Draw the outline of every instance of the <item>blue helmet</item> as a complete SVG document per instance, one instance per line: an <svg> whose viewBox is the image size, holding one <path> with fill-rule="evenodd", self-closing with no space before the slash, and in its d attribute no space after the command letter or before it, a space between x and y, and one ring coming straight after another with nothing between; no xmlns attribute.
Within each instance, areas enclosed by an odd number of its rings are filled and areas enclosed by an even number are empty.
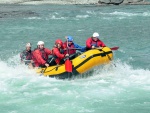
<svg viewBox="0 0 150 113"><path fill-rule="evenodd" d="M73 37L71 36L67 36L68 41L73 41Z"/></svg>

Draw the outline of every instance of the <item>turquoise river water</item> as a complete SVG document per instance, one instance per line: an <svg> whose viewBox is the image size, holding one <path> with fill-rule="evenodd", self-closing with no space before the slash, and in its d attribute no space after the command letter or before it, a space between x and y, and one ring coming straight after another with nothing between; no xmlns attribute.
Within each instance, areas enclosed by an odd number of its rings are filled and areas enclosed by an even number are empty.
<svg viewBox="0 0 150 113"><path fill-rule="evenodd" d="M0 5L0 38L1 42L0 47L0 113L149 113L150 111L150 35L150 5L136 5L106 6L84 5L15 5ZM82 79L82 77L72 80L58 80L54 78L50 78L37 75L34 71L30 70L24 65L20 64L19 53L24 49L27 42L31 42L34 49L39 40L43 40L45 43L45 47L52 49L54 42L57 38L61 38L64 42L66 35L71 35L74 37L74 41L80 45L84 46L87 38L92 36L93 32L98 32L100 35L100 39L109 47L119 46L120 47L118 51L114 51L114 59L112 63L94 68L92 73L86 73Z"/></svg>

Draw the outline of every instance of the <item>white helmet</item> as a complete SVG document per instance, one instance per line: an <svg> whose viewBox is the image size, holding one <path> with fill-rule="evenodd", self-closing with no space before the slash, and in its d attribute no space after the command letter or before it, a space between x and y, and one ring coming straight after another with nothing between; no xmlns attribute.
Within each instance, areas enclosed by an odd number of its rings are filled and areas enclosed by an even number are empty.
<svg viewBox="0 0 150 113"><path fill-rule="evenodd" d="M93 35L93 37L95 37L99 38L99 34L96 32L94 32Z"/></svg>
<svg viewBox="0 0 150 113"><path fill-rule="evenodd" d="M26 43L26 47L31 47L31 43Z"/></svg>
<svg viewBox="0 0 150 113"><path fill-rule="evenodd" d="M38 41L37 45L44 45L44 42L42 41Z"/></svg>

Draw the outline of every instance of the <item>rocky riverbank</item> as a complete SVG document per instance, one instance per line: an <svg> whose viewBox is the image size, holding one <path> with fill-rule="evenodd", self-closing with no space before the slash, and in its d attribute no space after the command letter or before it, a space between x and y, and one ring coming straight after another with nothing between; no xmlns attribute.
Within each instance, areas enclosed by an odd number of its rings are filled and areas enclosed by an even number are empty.
<svg viewBox="0 0 150 113"><path fill-rule="evenodd" d="M140 5L141 4L148 5L150 4L150 0L10 0L4 1L6 0L0 0L0 3L3 4L90 4L103 5L107 5L114 4L112 5L126 4L130 4L134 5L132 4L138 5L136 4Z"/></svg>

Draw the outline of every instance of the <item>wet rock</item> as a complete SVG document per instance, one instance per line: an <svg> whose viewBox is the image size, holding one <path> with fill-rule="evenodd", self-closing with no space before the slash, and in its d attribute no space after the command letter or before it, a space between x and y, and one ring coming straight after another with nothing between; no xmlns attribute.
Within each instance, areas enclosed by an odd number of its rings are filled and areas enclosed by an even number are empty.
<svg viewBox="0 0 150 113"><path fill-rule="evenodd" d="M118 5L121 4L150 4L150 0L18 0L8 1L10 2L6 1L2 0L4 1L0 1L0 3L7 4L98 4L100 5L107 4L105 5L110 4Z"/></svg>
<svg viewBox="0 0 150 113"><path fill-rule="evenodd" d="M110 3L110 0L99 0L98 4L99 3L103 3L108 4Z"/></svg>
<svg viewBox="0 0 150 113"><path fill-rule="evenodd" d="M133 3L142 2L144 0L124 0L124 3Z"/></svg>
<svg viewBox="0 0 150 113"><path fill-rule="evenodd" d="M124 4L129 3L144 3L143 0L99 0L99 2L97 3L104 4L113 4L118 5L124 3Z"/></svg>
<svg viewBox="0 0 150 113"><path fill-rule="evenodd" d="M114 4L119 4L123 3L124 0L111 0L111 3Z"/></svg>
<svg viewBox="0 0 150 113"><path fill-rule="evenodd" d="M23 17L35 17L36 16L37 18L38 14L32 11L11 11L9 12L0 12L0 18L8 18L12 17L10 18Z"/></svg>

